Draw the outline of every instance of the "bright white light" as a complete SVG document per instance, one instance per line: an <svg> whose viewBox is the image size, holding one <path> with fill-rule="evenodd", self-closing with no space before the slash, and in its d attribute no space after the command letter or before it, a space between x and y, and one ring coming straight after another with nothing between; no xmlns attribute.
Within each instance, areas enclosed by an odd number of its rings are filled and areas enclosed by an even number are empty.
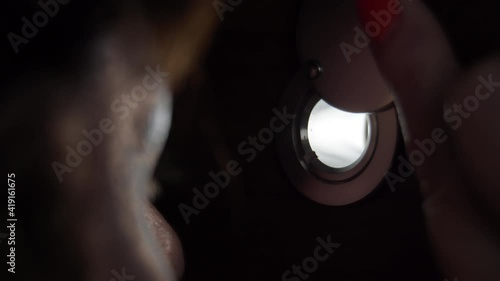
<svg viewBox="0 0 500 281"><path fill-rule="evenodd" d="M363 154L368 144L368 127L369 123L368 114L362 113L351 113L343 111L329 105L321 99L314 107L310 115L308 123L308 137L311 148L316 154L321 162L326 165L335 168L344 168L356 162Z"/></svg>

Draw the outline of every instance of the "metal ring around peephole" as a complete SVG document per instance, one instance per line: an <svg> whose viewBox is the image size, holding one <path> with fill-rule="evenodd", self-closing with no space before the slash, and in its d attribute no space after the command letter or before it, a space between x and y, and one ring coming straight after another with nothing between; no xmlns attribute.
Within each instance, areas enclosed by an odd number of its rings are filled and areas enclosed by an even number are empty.
<svg viewBox="0 0 500 281"><path fill-rule="evenodd" d="M371 130L369 145L359 160L344 169L337 169L326 166L316 158L312 150L308 151L308 142L304 135L305 121L310 113L310 106L319 100L309 80L298 72L288 86L280 102L281 108L286 107L288 112L293 112L296 116L290 125L286 127L284 131L277 136L278 153L282 166L290 181L300 193L312 200L325 205L338 206L350 204L360 200L372 192L380 183L391 166L394 153L396 148L398 135L398 124L396 112L394 107L390 107L385 110L370 115Z"/></svg>

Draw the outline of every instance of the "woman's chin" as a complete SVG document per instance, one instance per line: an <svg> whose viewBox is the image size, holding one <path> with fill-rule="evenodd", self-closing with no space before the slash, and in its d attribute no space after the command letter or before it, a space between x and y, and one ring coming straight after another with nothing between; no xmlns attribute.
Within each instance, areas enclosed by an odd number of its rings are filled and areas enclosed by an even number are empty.
<svg viewBox="0 0 500 281"><path fill-rule="evenodd" d="M148 228L152 230L162 248L164 254L166 258L171 264L176 274L178 281L182 278L184 271L184 259L182 247L179 238L173 229L166 221L163 217L158 211L155 207L148 203L148 207L146 208L145 215Z"/></svg>

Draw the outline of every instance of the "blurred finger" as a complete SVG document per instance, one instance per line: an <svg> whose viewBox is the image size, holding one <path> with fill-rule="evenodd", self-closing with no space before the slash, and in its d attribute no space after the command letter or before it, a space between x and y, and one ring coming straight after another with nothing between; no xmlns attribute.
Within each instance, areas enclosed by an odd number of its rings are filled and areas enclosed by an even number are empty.
<svg viewBox="0 0 500 281"><path fill-rule="evenodd" d="M460 69L450 46L442 29L426 6L420 1L411 1L387 0L381 1L359 0L358 5L362 21L367 23L367 28L370 21L375 21L386 11L392 14L390 22L386 26L381 35L372 41L372 50L380 70L392 88L407 147L409 158L425 158L422 164L416 167L421 180L424 181L451 173L451 171L443 171L444 167L450 167L450 155L446 144L439 144L447 137L444 131L446 127L442 117L442 93ZM422 154L416 152L419 147L417 143L426 143L432 139L432 153L426 157ZM433 139L437 139L437 145Z"/></svg>
<svg viewBox="0 0 500 281"><path fill-rule="evenodd" d="M495 215L497 222L500 217L500 182L497 173L500 150L498 143L500 139L500 120L497 116L500 108L500 58L496 57L482 63L465 74L445 99L445 107L444 118L449 126L457 154L457 163L460 163L460 169L478 203L482 205Z"/></svg>

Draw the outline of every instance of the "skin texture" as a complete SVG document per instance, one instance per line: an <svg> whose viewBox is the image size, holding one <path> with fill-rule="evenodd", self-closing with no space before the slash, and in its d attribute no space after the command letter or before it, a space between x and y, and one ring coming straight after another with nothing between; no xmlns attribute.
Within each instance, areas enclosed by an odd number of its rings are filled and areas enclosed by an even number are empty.
<svg viewBox="0 0 500 281"><path fill-rule="evenodd" d="M57 202L55 213L68 213L68 220L79 222L66 230L66 236L75 243L75 255L83 259L83 280L108 280L112 277L111 270L115 268L118 272L125 267L128 274L151 280L173 280L182 275L182 265L172 260L183 260L179 246L171 246L178 243L175 233L167 226L148 202L146 188L151 180L155 163L167 137L168 130L155 135L148 132L155 129L154 123L161 113L169 115L171 110L165 101L171 93L166 83L147 93L146 99L134 106L130 106L129 115L122 120L114 112L110 112L110 105L122 93L129 93L131 88L142 84L143 69L139 68L140 62L149 62L153 65L154 58L140 55L144 52L134 55L131 50L148 50L148 35L144 36L144 30L129 29L125 31L117 30L110 35L104 35L94 56L105 62L103 67L89 72L96 74L84 85L76 82L83 90L75 94L76 98L69 100L59 99L54 107L64 109L55 111L49 122L49 143L51 150L50 157L57 159L65 159L66 151L60 149L68 145L73 146L81 140L80 128L98 128L101 119L109 116L116 127L115 131L105 136L103 142L69 174L65 174L63 182L55 186L63 200ZM126 37L139 38L137 45L131 47L130 42L122 42ZM59 85L62 91L72 88L70 81Z"/></svg>
<svg viewBox="0 0 500 281"><path fill-rule="evenodd" d="M113 270L135 276L137 280L152 281L176 280L182 276L184 266L180 242L172 229L150 204L147 191L152 182L153 171L169 131L158 129L165 115L171 115L168 101L198 60L199 55L207 46L216 16L210 1L194 5L180 17L152 25L143 18L148 16L128 12L126 20L118 18L103 32L93 39L85 54L81 68L71 68L71 73L60 69L43 68L8 85L8 93L18 93L22 98L11 98L1 112L1 134L9 137L1 141L10 170L18 171L19 178L31 180L20 185L19 195L28 205L18 209L27 211L22 215L26 224L19 229L19 236L28 237L25 248L21 245L28 267L19 269L23 280L113 280ZM493 118L500 105L499 95L493 95L457 130L450 129L441 116L445 109L474 93L478 75L494 74L493 81L500 81L499 59L491 58L466 71L457 63L441 29L428 10L419 1L413 0L373 50L381 70L394 89L396 102L409 152L416 148L412 140L429 138L435 128L442 128L449 132L449 139L417 169L424 201L423 209L436 256L449 280L476 281L500 280L498 265L500 258L499 223L499 184L496 172L500 135L498 118ZM81 129L97 128L102 118L115 115L108 106L117 98L142 82L145 66L158 64L170 73L167 83L147 93L147 97L123 120L116 120L116 128L73 172L66 174L62 183L58 182L49 164L56 160L61 161L67 156L66 145L73 146L82 139Z"/></svg>
<svg viewBox="0 0 500 281"><path fill-rule="evenodd" d="M154 168L168 136L174 92L197 63L210 38L216 22L210 6L204 1L186 5L170 18L152 20L152 12L111 0L107 4L117 13L73 54L77 59L57 61L55 57L46 64L37 65L34 61L21 70L22 75L11 81L2 81L2 88L9 98L6 106L2 105L1 134L10 137L1 140L9 167L19 179L18 199L28 205L20 207L20 221L24 222L18 229L19 238L30 236L18 249L24 258L17 269L20 280L68 280L112 280L122 273L145 281L178 280L183 276L184 264L181 244L174 231L151 204L149 189L152 184ZM74 148L84 139L81 131L99 128L104 118L111 118L114 129L111 133L105 134L101 143L93 146L92 152L69 172L64 173L60 182L51 167L52 162L66 163L67 146ZM128 104L128 114L114 112L111 107L114 101L131 92L137 86L143 86L147 66L169 74L156 86L146 90L144 100ZM27 46L21 54L29 57L30 51ZM156 1L142 1L145 6ZM21 161L18 155L27 155ZM42 41L33 41L33 46ZM60 48L56 41L54 48Z"/></svg>
<svg viewBox="0 0 500 281"><path fill-rule="evenodd" d="M456 59L443 31L428 9L419 1L403 2L404 10L400 18L392 23L392 31L383 42L374 44L372 49L380 69L389 83L393 86L396 104L400 117L408 153L418 149L413 141L430 138L433 130L437 128L443 128L449 136L448 141L438 145L436 152L429 156L421 166L417 167L417 174L421 184L421 190L424 197L423 210L426 217L429 235L434 247L434 252L443 270L448 278L468 281L477 280L500 280L500 270L497 265L500 260L499 203L499 189L500 183L493 167L497 166L499 151L497 143L500 135L496 114L500 105L500 97L495 93L481 103L476 111L462 121L460 128L451 128L449 123L444 121L443 112L456 104L463 104L465 98L475 94L476 87L479 85L478 76L488 77L492 73L493 81L500 82L500 62L498 58L491 57L469 69L462 69Z"/></svg>

